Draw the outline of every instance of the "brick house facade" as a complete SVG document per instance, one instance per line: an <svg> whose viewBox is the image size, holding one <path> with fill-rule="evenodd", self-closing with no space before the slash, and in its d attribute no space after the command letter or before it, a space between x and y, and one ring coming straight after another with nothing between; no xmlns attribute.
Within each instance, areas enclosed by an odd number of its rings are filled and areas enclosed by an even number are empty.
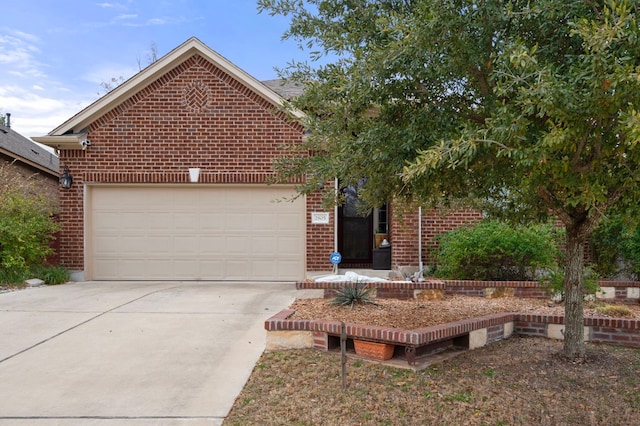
<svg viewBox="0 0 640 426"><path fill-rule="evenodd" d="M281 108L283 98L239 69L196 39L192 38L45 136L33 139L58 149L62 165L69 167L75 183L69 190L60 190L61 264L76 272L75 279L146 279L147 275L160 279L259 279L298 280L303 279L306 271L330 271L329 255L336 249L336 210L326 212L322 209L319 194L305 197L294 203L281 202L263 206L243 203L270 191L270 196L293 195L296 182L285 185L266 185L272 174L272 162L284 154L282 145L302 142L304 130L297 120L303 113L285 114ZM414 265L418 263L417 216L414 212L395 219L389 208L389 226L393 265ZM428 213L423 219L423 239L451 227ZM325 212L329 220L322 224L312 223L313 212ZM454 215L457 222L476 219L472 213ZM199 168L197 183L190 183L189 168ZM170 246L164 251L148 241L157 241ZM155 269L163 269L170 262L165 275L154 276ZM180 200L189 193L193 195L183 207ZM194 272L190 275L182 269L185 264ZM148 202L135 199L141 197L151 197ZM227 249L215 251L222 243ZM182 254L194 250L189 257Z"/></svg>

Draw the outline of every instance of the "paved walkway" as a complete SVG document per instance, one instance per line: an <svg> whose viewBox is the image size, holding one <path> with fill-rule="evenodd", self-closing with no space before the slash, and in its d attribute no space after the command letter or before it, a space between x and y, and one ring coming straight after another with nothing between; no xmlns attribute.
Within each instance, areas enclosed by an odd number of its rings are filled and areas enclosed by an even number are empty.
<svg viewBox="0 0 640 426"><path fill-rule="evenodd" d="M294 283L86 282L38 288L0 294L0 425L160 425L219 425L228 413L264 348L266 334L262 325L267 318L289 305L295 298Z"/></svg>

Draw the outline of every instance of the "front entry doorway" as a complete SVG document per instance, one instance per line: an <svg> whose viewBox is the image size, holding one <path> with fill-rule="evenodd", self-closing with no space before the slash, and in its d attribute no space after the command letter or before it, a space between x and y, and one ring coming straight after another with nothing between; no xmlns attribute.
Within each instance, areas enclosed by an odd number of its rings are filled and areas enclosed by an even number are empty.
<svg viewBox="0 0 640 426"><path fill-rule="evenodd" d="M348 186L342 189L345 199L343 205L338 208L338 249L342 256L341 267L358 268L370 268L372 264L373 234L373 214L362 215L359 210L361 202L358 196L358 188L355 186Z"/></svg>
<svg viewBox="0 0 640 426"><path fill-rule="evenodd" d="M384 205L367 214L362 214L360 208L362 202L358 195L358 186L348 186L341 189L344 195L344 203L338 209L338 250L342 255L341 267L370 269L375 262L374 250L380 245L378 240L374 245L375 237L388 238L388 207Z"/></svg>

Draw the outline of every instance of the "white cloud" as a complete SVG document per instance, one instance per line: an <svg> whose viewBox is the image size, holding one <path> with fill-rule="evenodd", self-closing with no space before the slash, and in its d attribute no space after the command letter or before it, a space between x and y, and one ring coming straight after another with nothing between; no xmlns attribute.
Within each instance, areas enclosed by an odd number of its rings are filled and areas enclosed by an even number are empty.
<svg viewBox="0 0 640 426"><path fill-rule="evenodd" d="M105 2L101 3L96 3L96 6L108 9L116 9L114 8L121 9L125 9L128 7L127 6L121 3L114 3Z"/></svg>
<svg viewBox="0 0 640 426"><path fill-rule="evenodd" d="M162 25L168 23L167 19L161 18L152 18L147 21L149 25Z"/></svg>
<svg viewBox="0 0 640 426"><path fill-rule="evenodd" d="M73 98L68 98L45 96L15 85L1 85L0 90L0 106L2 106L2 113L12 113L11 123L14 130L26 137L37 136L46 134L76 114L89 104L91 100L84 100Z"/></svg>
<svg viewBox="0 0 640 426"><path fill-rule="evenodd" d="M42 77L46 74L41 70L45 67L35 57L41 52L37 45L38 37L24 32L12 30L7 30L7 34L0 34L0 64L7 68L3 70L19 78L30 77Z"/></svg>
<svg viewBox="0 0 640 426"><path fill-rule="evenodd" d="M13 30L13 34L17 37L22 39L27 40L33 43L36 43L40 41L40 39L37 35L26 33L22 31L18 30Z"/></svg>
<svg viewBox="0 0 640 426"><path fill-rule="evenodd" d="M120 14L122 15L118 15L115 19L115 21L128 20L139 18L137 14Z"/></svg>

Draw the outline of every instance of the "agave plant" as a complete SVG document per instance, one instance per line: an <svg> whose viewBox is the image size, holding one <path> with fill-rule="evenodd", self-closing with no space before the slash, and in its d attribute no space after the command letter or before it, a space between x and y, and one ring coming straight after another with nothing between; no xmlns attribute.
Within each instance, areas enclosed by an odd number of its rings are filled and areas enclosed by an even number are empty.
<svg viewBox="0 0 640 426"><path fill-rule="evenodd" d="M332 305L349 306L351 310L356 303L377 305L374 300L376 298L372 294L373 289L368 287L367 283L355 282L357 283L343 286L339 289L335 298L331 302Z"/></svg>

